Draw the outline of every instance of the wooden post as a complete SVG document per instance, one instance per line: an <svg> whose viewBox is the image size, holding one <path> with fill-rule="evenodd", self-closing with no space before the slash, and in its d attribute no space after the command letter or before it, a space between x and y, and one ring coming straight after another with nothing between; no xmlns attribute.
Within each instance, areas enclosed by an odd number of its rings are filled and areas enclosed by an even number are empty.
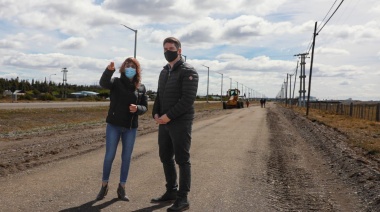
<svg viewBox="0 0 380 212"><path fill-rule="evenodd" d="M352 118L353 114L353 103L350 103L350 112L349 114Z"/></svg>
<svg viewBox="0 0 380 212"><path fill-rule="evenodd" d="M379 122L380 120L380 103L378 103L376 109L376 121Z"/></svg>
<svg viewBox="0 0 380 212"><path fill-rule="evenodd" d="M340 103L338 103L336 107L336 113L338 116L339 113Z"/></svg>

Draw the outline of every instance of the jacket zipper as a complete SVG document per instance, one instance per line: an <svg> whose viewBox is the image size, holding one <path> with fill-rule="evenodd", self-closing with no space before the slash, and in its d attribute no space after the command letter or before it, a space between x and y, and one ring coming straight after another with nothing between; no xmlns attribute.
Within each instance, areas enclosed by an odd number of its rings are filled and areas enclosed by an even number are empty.
<svg viewBox="0 0 380 212"><path fill-rule="evenodd" d="M130 124L130 129L132 129L132 124L135 114L137 111L134 113L132 113L132 116ZM139 94L139 92L137 89L137 96L136 103L136 107L138 105L138 101L139 97L138 98Z"/></svg>
<svg viewBox="0 0 380 212"><path fill-rule="evenodd" d="M169 81L170 75L172 69L170 70L169 68L168 73L166 77L165 84L164 88L165 87L163 92L161 93L164 94L166 92L167 82ZM161 98L160 97L161 101L161 105L163 109L164 108L164 104L163 99L164 99L164 95L163 94ZM163 115L162 113L161 115Z"/></svg>

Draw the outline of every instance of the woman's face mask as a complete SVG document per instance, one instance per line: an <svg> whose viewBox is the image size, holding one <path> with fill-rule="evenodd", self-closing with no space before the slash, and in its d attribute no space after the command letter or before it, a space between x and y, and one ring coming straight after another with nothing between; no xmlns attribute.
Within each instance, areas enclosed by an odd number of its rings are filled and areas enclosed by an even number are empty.
<svg viewBox="0 0 380 212"><path fill-rule="evenodd" d="M127 67L126 69L125 67L125 76L130 79L134 79L133 78L136 74L136 69L131 67Z"/></svg>

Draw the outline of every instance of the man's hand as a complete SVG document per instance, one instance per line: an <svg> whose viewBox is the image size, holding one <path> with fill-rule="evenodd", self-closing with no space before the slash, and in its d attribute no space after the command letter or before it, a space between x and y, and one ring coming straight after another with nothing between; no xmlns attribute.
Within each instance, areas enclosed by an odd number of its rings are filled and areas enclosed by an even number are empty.
<svg viewBox="0 0 380 212"><path fill-rule="evenodd" d="M161 124L168 124L166 123L170 122L170 120L166 114L162 115L159 119L161 122Z"/></svg>
<svg viewBox="0 0 380 212"><path fill-rule="evenodd" d="M159 120L159 116L160 115L156 114L155 113L154 118L156 122L156 124L161 124L161 120Z"/></svg>
<svg viewBox="0 0 380 212"><path fill-rule="evenodd" d="M160 117L157 113L156 115L155 113L154 118L157 124L167 124L170 120L165 113L163 116Z"/></svg>
<svg viewBox="0 0 380 212"><path fill-rule="evenodd" d="M111 71L115 70L114 63L115 62L110 62L110 63L107 67L107 69Z"/></svg>
<svg viewBox="0 0 380 212"><path fill-rule="evenodd" d="M135 113L137 110L137 105L133 104L130 104L129 109L131 113Z"/></svg>

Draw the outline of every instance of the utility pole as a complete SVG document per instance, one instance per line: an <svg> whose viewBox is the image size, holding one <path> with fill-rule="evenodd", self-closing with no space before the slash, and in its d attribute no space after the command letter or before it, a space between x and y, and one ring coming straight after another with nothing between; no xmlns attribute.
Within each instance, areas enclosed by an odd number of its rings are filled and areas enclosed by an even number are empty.
<svg viewBox="0 0 380 212"><path fill-rule="evenodd" d="M305 86L305 80L306 76L305 71L305 67L306 61L305 63L306 56L310 53L301 53L293 56L300 56L301 58L300 69L300 77L299 75L300 81L299 97L298 102L299 100L299 106L303 107L304 105L305 107L305 95L306 91Z"/></svg>
<svg viewBox="0 0 380 212"><path fill-rule="evenodd" d="M62 68L64 69L60 72L63 72L63 85L62 83L63 89L62 97L64 100L67 96L67 92L66 90L67 84L67 72L68 72L67 68Z"/></svg>
<svg viewBox="0 0 380 212"><path fill-rule="evenodd" d="M288 82L288 73L287 76L286 81L284 80L285 94L285 105L287 106L288 99L287 96Z"/></svg>
<svg viewBox="0 0 380 212"><path fill-rule="evenodd" d="M292 98L294 99L294 94L296 83L297 76L298 66L299 61L297 59L297 64L295 74L295 78L293 90L293 94Z"/></svg>
<svg viewBox="0 0 380 212"><path fill-rule="evenodd" d="M289 100L291 106L292 104L292 100L291 93L292 93L291 90L292 92L291 88L292 84L291 81L291 77L295 74L288 74L289 76L289 96L290 102Z"/></svg>
<svg viewBox="0 0 380 212"><path fill-rule="evenodd" d="M312 70L313 66L314 53L315 41L316 37L318 34L316 33L317 27L317 22L315 22L315 27L313 36L312 53L310 66L309 83L308 90L307 105L306 116L308 116L309 110L309 104L311 89Z"/></svg>
<svg viewBox="0 0 380 212"><path fill-rule="evenodd" d="M281 87L281 93L280 91L281 95L280 93L280 98L284 98L285 96L284 82Z"/></svg>

